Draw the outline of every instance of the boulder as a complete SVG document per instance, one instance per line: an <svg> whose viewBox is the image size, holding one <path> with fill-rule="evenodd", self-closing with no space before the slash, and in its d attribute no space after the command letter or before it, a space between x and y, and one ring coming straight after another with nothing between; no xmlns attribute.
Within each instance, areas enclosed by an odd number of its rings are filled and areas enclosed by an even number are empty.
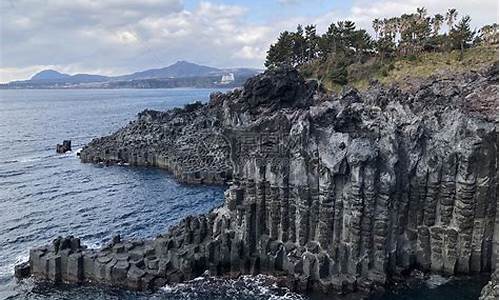
<svg viewBox="0 0 500 300"><path fill-rule="evenodd" d="M71 147L71 140L65 140L64 139L63 144L57 144L56 147L56 152L59 153L65 153L72 150Z"/></svg>

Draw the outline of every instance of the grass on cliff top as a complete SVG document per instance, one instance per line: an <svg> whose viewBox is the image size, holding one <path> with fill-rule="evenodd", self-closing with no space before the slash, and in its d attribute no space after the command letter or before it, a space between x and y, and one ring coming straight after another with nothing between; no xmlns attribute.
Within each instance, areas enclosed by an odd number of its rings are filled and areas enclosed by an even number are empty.
<svg viewBox="0 0 500 300"><path fill-rule="evenodd" d="M352 64L347 67L348 75L348 84L360 90L364 90L368 87L370 79L376 79L385 85L397 84L403 89L413 81L426 78L432 75L444 75L448 74L459 73L470 70L476 71L498 61L498 46L494 46L484 46L467 49L464 53L464 57L460 61L460 51L427 53L423 53L417 56L408 58L399 58L382 62L374 58L360 64L356 63ZM327 64L315 64L305 68L303 73L310 78L322 78L322 84L329 90L339 92L342 88L342 86L331 81L323 74L328 74L330 71Z"/></svg>

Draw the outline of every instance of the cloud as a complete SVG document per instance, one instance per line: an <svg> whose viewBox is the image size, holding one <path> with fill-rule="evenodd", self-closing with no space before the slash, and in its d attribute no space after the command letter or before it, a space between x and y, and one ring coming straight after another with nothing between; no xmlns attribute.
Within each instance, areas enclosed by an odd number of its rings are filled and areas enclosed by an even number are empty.
<svg viewBox="0 0 500 300"><path fill-rule="evenodd" d="M371 21L375 18L395 16L405 12L415 11L417 7L425 6L431 14L445 12L447 8L454 7L471 15L474 27L497 21L498 3L494 0L444 1L420 0L409 0L403 3L395 0L355 0L348 9L321 11L323 0L317 0L316 14L304 13L299 9L294 9L277 18L272 16L264 20L252 19L256 9L262 10L266 8L252 6L241 1L236 6L203 1L188 9L181 0L4 0L0 2L0 28L1 32L0 61L0 82L26 78L42 68L50 67L70 73L82 72L112 74L116 75L156 67L162 67L181 59L221 67L247 66L252 67L262 67L268 47L282 30L294 30L297 24L318 24L318 32L324 32L330 23L349 18L363 28L371 30ZM303 5L302 0L277 0L273 3Z"/></svg>
<svg viewBox="0 0 500 300"><path fill-rule="evenodd" d="M116 34L116 40L118 43L127 44L133 44L139 42L139 39L137 35L134 31L129 31L126 30L122 31L118 31Z"/></svg>
<svg viewBox="0 0 500 300"><path fill-rule="evenodd" d="M94 70L98 69L136 71L151 67L162 67L180 59L184 59L221 67L240 66L261 67L268 45L274 38L278 29L265 25L254 25L245 21L248 12L247 8L236 5L224 5L203 1L191 10L185 9L180 0L145 0L140 1L128 0L123 1L113 0L76 0L72 1L48 0L45 6L34 0L21 0L1 3L2 16L1 20L2 36L0 67L1 82L33 75L25 73L39 68L33 66L53 66L62 71L61 66L85 66L84 70Z"/></svg>

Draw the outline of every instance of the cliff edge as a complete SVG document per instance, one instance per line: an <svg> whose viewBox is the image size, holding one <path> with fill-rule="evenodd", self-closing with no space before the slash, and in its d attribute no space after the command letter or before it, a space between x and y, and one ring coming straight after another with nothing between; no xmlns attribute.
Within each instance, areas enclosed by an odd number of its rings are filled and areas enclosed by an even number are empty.
<svg viewBox="0 0 500 300"><path fill-rule="evenodd" d="M82 162L156 166L170 170L180 181L191 183L229 183L224 205L207 214L188 217L163 235L144 241L126 241L116 238L110 245L98 250L88 249L75 238L59 238L53 244L31 250L29 263L18 267L18 273L56 281L81 282L91 281L141 290L190 279L207 272L214 275L271 274L279 277L294 290L348 291L371 290L387 283L391 278L406 274L413 269L455 275L489 272L497 266L498 248L497 219L498 190L498 64L482 71L424 80L414 88L403 91L395 87L385 87L375 82L363 93L346 87L339 95L327 94L315 81L305 81L294 69L284 68L265 72L247 81L243 89L223 94L213 94L208 104L193 104L166 112L144 111L132 122L112 135L94 140L81 151Z"/></svg>

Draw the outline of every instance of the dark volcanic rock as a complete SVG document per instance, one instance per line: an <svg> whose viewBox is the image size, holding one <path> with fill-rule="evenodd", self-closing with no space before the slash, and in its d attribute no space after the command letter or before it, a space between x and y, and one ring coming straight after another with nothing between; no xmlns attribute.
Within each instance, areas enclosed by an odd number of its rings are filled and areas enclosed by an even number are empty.
<svg viewBox="0 0 500 300"><path fill-rule="evenodd" d="M190 104L184 110L176 109L165 112L146 110L140 113L137 120L110 136L96 139L81 150L80 157L83 162L103 163L107 164L116 163L127 163L133 165L155 166L169 170L182 182L193 183L222 183L231 177L232 170L229 155L230 146L223 135L218 117L221 113L221 107L210 108L205 105L197 104Z"/></svg>
<svg viewBox="0 0 500 300"><path fill-rule="evenodd" d="M57 144L56 147L56 152L59 153L66 153L67 151L71 151L71 140L64 140L62 146L61 144Z"/></svg>
<svg viewBox="0 0 500 300"><path fill-rule="evenodd" d="M269 107L293 106L307 106L311 104L312 95L318 87L315 81L306 83L300 74L293 68L286 65L275 70L268 71L249 79L245 84L241 97L240 102L247 104L249 109L261 109Z"/></svg>
<svg viewBox="0 0 500 300"><path fill-rule="evenodd" d="M100 250L90 251L71 241L59 240L54 246L30 250L31 273L40 278L68 281L94 281L136 289L147 289L161 282L177 282L194 278L206 272L213 274L275 274L289 286L300 291L314 289L326 292L335 291L371 290L412 269L455 275L490 271L495 268L498 254L498 235L495 230L498 196L498 115L492 113L491 107L498 107L498 84L492 72L458 75L451 79L429 79L413 90L404 91L375 84L364 94L348 88L339 96L327 95L313 83L305 82L296 71L285 69L267 72L248 81L243 90L212 95L210 103L165 112L143 111L137 120L110 136L94 140L81 151L83 162L116 162L163 167L172 171L180 180L190 182L222 182L231 178L224 206L204 215L188 217L159 238L138 243L120 240ZM479 98L482 104L471 104L469 100Z"/></svg>
<svg viewBox="0 0 500 300"><path fill-rule="evenodd" d="M495 300L499 299L499 288L498 281L499 283L498 269L497 269L492 272L491 280L483 287L479 300Z"/></svg>
<svg viewBox="0 0 500 300"><path fill-rule="evenodd" d="M29 262L24 262L15 266L15 271L14 273L15 277L20 279L24 278L29 277L30 273L30 266Z"/></svg>

